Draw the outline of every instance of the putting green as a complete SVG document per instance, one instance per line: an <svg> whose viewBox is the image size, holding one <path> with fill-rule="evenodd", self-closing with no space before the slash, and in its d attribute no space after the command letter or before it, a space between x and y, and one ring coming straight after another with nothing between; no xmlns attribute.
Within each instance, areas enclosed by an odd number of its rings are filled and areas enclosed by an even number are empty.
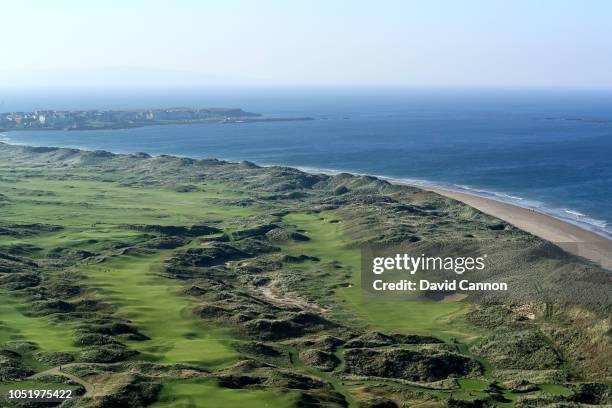
<svg viewBox="0 0 612 408"><path fill-rule="evenodd" d="M158 402L153 404L150 408L215 408L219 407L228 408L288 408L296 406L298 396L295 392L280 393L258 390L221 388L212 380L203 380L174 381L164 384Z"/></svg>

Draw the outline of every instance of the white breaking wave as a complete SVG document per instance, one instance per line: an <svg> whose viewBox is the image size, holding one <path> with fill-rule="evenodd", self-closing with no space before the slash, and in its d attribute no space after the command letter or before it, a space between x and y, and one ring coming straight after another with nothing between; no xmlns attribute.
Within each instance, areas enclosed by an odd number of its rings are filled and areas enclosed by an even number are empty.
<svg viewBox="0 0 612 408"><path fill-rule="evenodd" d="M586 217L586 215L581 213L577 211L566 209L563 210L568 214L573 215L579 217Z"/></svg>
<svg viewBox="0 0 612 408"><path fill-rule="evenodd" d="M604 231L609 235L612 234L612 231L608 229L608 222L604 220L595 219L575 210L567 209L563 209L559 211L562 215L557 217L564 220L580 224L586 224L594 226Z"/></svg>
<svg viewBox="0 0 612 408"><path fill-rule="evenodd" d="M519 196L513 195L507 193L494 191L492 190L488 190L478 189L467 185L457 184L452 184L461 190L464 190L476 193L480 193L484 195L490 196L490 195L504 199L508 199L520 201L524 201L524 198Z"/></svg>

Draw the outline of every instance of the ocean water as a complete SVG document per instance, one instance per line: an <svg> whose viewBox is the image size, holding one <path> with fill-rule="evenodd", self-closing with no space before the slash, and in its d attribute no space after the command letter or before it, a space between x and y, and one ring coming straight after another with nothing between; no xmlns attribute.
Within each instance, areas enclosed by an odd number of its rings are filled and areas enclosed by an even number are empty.
<svg viewBox="0 0 612 408"><path fill-rule="evenodd" d="M236 107L270 116L312 116L314 121L292 122L158 126L123 130L77 131L21 131L0 133L0 141L32 145L63 146L124 152L141 152L197 157L215 157L232 161L249 160L263 165L282 164L314 170L358 172L405 180L419 184L439 186L488 197L542 211L612 238L612 91L513 90L341 89L271 89L209 88L204 89L148 90L90 90L6 91L0 93L0 110L146 108L181 106L200 107Z"/></svg>

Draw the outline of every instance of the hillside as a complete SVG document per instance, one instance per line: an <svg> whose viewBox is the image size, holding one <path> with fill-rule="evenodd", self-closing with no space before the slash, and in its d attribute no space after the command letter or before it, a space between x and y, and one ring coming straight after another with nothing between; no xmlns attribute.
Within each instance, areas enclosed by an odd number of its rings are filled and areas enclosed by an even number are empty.
<svg viewBox="0 0 612 408"><path fill-rule="evenodd" d="M287 167L260 167L248 162L234 163L142 154L125 155L58 148L0 145L0 399L11 389L43 388L72 389L83 397L63 403L63 407L266 407L341 407L588 406L611 405L610 322L610 278L596 267L533 236L449 198L368 176L311 174ZM518 284L521 296L501 302L476 296L457 301L418 299L370 299L361 288L361 246L408 244L427 252L450 241L457 247L505 254L495 273ZM599 292L595 302L557 302L541 294L560 286L583 298L587 287ZM2 406L21 406L5 399Z"/></svg>

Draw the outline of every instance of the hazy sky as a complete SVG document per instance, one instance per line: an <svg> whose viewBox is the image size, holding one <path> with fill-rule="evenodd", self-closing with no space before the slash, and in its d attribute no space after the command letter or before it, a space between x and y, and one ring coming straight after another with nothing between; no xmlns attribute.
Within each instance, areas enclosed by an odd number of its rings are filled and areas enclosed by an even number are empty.
<svg viewBox="0 0 612 408"><path fill-rule="evenodd" d="M612 87L612 0L514 0L369 0L257 0L175 1L30 0L0 1L0 86L48 85L185 84L223 83L323 85L338 84L449 86L517 86Z"/></svg>

